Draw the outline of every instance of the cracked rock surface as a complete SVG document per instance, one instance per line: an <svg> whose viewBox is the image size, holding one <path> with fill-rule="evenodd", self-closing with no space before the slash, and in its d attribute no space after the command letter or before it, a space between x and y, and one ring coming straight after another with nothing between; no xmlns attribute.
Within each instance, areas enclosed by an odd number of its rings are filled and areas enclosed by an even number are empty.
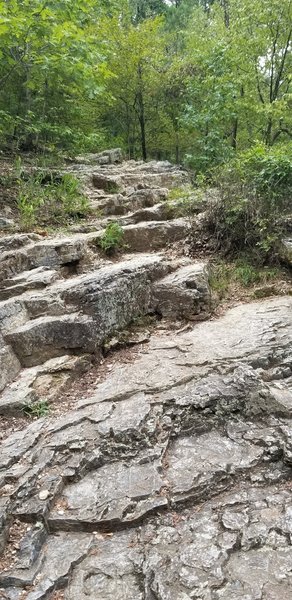
<svg viewBox="0 0 292 600"><path fill-rule="evenodd" d="M65 237L30 233L0 234L0 419L4 424L0 454L0 600L292 600L292 296L282 296L236 306L219 318L210 319L211 305L208 261L187 259L176 245L183 246L189 225L187 219L175 218L175 206L167 201L169 190L190 183L189 173L166 162L122 162L121 152L117 149L80 158L65 169L79 177L94 214L90 223L74 225ZM168 319L169 328L147 334L147 343L137 343L135 354L111 365L104 379L87 387L92 361L102 372L101 353L136 321L151 316ZM103 255L98 244L107 224L116 219L122 228L126 247L114 258ZM36 417L17 428L8 424L22 421L24 409ZM284 240L285 256L289 256L290 240ZM49 405L58 409L46 415Z"/></svg>
<svg viewBox="0 0 292 600"><path fill-rule="evenodd" d="M97 385L91 397L80 401L77 407L61 416L38 419L22 431L9 436L1 446L1 538L4 560L9 548L9 531L17 520L23 526L16 550L5 564L0 577L1 599L27 598L31 600L53 598L59 589L66 600L111 599L158 600L287 600L292 597L292 418L292 297L280 297L235 307L219 319L194 325L191 331L153 335L146 349L141 349L134 362L115 366L105 381Z"/></svg>

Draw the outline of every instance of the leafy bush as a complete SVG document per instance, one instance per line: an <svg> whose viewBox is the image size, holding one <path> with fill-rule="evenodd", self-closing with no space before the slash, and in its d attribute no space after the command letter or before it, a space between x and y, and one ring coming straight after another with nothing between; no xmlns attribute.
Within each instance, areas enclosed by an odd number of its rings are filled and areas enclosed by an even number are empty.
<svg viewBox="0 0 292 600"><path fill-rule="evenodd" d="M122 242L124 234L122 227L116 222L108 224L104 232L99 241L99 245L104 252L109 255L114 253L122 246Z"/></svg>
<svg viewBox="0 0 292 600"><path fill-rule="evenodd" d="M291 212L292 178L292 148L285 147L267 148L262 145L258 145L245 152L240 154L220 171L215 173L214 179L219 191L219 197L209 208L206 214L205 225L215 238L218 247L228 252L252 251L261 260L276 252L277 244L285 230L285 220Z"/></svg>

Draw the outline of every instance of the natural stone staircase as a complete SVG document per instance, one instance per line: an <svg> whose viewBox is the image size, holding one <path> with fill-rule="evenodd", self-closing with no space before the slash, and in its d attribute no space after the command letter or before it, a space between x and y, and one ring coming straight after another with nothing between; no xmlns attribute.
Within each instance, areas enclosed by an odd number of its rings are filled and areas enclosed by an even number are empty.
<svg viewBox="0 0 292 600"><path fill-rule="evenodd" d="M106 378L78 396L75 405L35 420L6 437L0 448L0 600L290 600L292 592L292 502L291 498L292 464L292 296L282 296L234 307L219 319L208 320L175 330L166 327L155 332L131 361L109 366ZM4 425L22 417L24 407L53 403L75 378L81 380L94 358L97 362L108 339L143 315L154 314L169 320L184 319L200 321L209 316L210 304L207 263L188 259L175 249L182 244L188 224L165 211L165 201L153 206L137 205L140 189L157 198L157 185L168 187L187 180L187 174L167 164L114 163L121 158L116 150L67 167L81 176L93 203L104 202L104 215L63 237L42 237L32 233L0 237L1 252L0 315L0 410ZM96 243L113 210L112 196L120 194L125 198L126 213L118 218L124 229L127 251L111 259L104 257ZM168 218L145 219L145 211L152 210ZM90 163L99 159L105 166Z"/></svg>
<svg viewBox="0 0 292 600"><path fill-rule="evenodd" d="M140 221L137 207L143 220L146 208L167 197L167 188L150 188L153 178L156 185L176 185L188 181L187 174L166 163L136 163L132 162L102 167L75 166L93 208L96 208L95 196L96 188L107 202L104 218L99 217L87 233L74 233L65 237L42 237L36 234L16 234L0 238L2 252L0 264L0 329L3 339L1 346L3 368L0 389L12 382L22 367L36 367L55 357L85 353L97 354L105 341L138 317L150 313L176 318L205 317L211 307L206 264L170 258L167 254L153 254L185 238L189 223L184 219L161 219L166 203L158 204L161 220ZM108 215L117 213L112 203L115 194L106 195L109 182L122 189L123 213L128 211L127 222L123 225L123 241L127 254L121 255L118 262L106 258L99 249L98 242L104 230ZM17 387L22 398L31 399L31 381L21 374ZM12 413L11 388L0 395L0 411ZM19 412L19 392L14 405ZM30 382L24 391L21 387L25 381Z"/></svg>

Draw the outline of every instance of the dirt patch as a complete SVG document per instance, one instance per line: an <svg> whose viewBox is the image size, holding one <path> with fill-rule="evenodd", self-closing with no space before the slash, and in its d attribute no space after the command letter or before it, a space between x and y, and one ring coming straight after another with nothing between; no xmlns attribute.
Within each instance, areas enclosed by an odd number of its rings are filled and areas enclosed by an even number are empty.
<svg viewBox="0 0 292 600"><path fill-rule="evenodd" d="M110 352L100 363L94 364L90 370L77 379L72 382L71 386L67 389L65 393L59 395L50 406L50 411L49 416L57 416L75 408L77 404L80 400L84 400L93 395L95 389L98 384L105 380L113 368L117 364L123 364L135 361L139 354L140 347L135 346L128 348L123 348L119 350Z"/></svg>
<svg viewBox="0 0 292 600"><path fill-rule="evenodd" d="M13 434L23 429L30 423L32 419L28 417L22 416L24 417L8 417L0 416L0 443L4 441L8 437Z"/></svg>
<svg viewBox="0 0 292 600"><path fill-rule="evenodd" d="M10 527L7 540L7 544L5 550L3 554L0 558L0 572L5 572L12 567L17 557L17 552L19 548L19 544L26 533L30 528L27 523L19 522L21 521L15 520Z"/></svg>
<svg viewBox="0 0 292 600"><path fill-rule="evenodd" d="M52 594L51 599L52 600L64 600L65 594L66 593L62 590L57 590Z"/></svg>
<svg viewBox="0 0 292 600"><path fill-rule="evenodd" d="M218 297L218 292L213 291L213 311L211 319L218 318L224 314L229 309L241 304L263 300L265 298L276 296L292 295L292 282L291 275L288 270L283 269L267 283L259 283L249 286L245 286L235 281L230 281L222 298Z"/></svg>

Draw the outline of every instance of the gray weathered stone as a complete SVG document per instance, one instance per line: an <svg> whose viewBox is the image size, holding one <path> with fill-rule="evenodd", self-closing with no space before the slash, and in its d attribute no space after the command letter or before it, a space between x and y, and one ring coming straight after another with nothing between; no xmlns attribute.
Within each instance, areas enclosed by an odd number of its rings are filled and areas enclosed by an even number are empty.
<svg viewBox="0 0 292 600"><path fill-rule="evenodd" d="M126 244L142 254L108 258L100 253L98 242L109 220L97 216L75 235L61 237L6 236L1 238L0 290L12 298L0 301L0 383L7 386L0 396L0 414L23 415L23 404L36 414L51 403L49 415L27 422L3 418L0 454L0 546L0 597L6 600L56 600L64 596L65 600L124 600L290 600L292 594L291 561L292 517L291 486L292 444L292 323L291 319L292 297L286 296L237 306L219 318L176 329L163 320L156 331L130 353L122 353L117 362L110 354L103 365L81 380L92 358L79 352L94 352L126 326L138 317L154 311L171 318L198 318L210 307L206 265L174 257L179 240L186 234L186 221L169 220L165 188L178 187L189 180L188 174L167 162L109 164L117 159L105 153L99 166L81 164L53 173L61 179L64 172L76 172L92 205L104 205L109 214L121 212ZM118 183L121 194L93 187L94 177ZM141 253L172 245L163 255ZM68 383L78 377L71 394ZM20 366L16 353L25 367L17 376Z"/></svg>
<svg viewBox="0 0 292 600"><path fill-rule="evenodd" d="M288 264L290 266L292 266L292 238L287 238L283 240L282 241L279 251L280 256L284 262Z"/></svg>
<svg viewBox="0 0 292 600"><path fill-rule="evenodd" d="M12 350L11 346L4 345L3 347L0 347L0 363L1 367L0 374L0 392L16 377L20 370L21 366L19 361L16 355ZM1 406L1 399L0 404Z"/></svg>
<svg viewBox="0 0 292 600"><path fill-rule="evenodd" d="M82 155L75 157L74 161L78 164L94 164L105 165L119 163L123 160L122 151L119 147L115 149L108 150L98 153L90 153Z"/></svg>
<svg viewBox="0 0 292 600"><path fill-rule="evenodd" d="M13 229L13 228L15 225L15 221L6 217L0 215L0 230L6 230Z"/></svg>
<svg viewBox="0 0 292 600"><path fill-rule="evenodd" d="M12 250L29 245L33 242L41 241L41 237L37 234L31 233L16 233L12 235L7 235L0 238L0 249L2 252Z"/></svg>
<svg viewBox="0 0 292 600"><path fill-rule="evenodd" d="M39 267L29 271L25 271L18 275L2 282L0 286L0 301L19 295L29 290L38 289L42 289L53 283L58 278L58 274L56 270L52 270L45 267Z"/></svg>
<svg viewBox="0 0 292 600"><path fill-rule="evenodd" d="M10 342L22 365L28 367L40 364L53 357L61 356L67 352L79 349L79 351L93 353L98 348L98 326L89 316L74 314L66 315L59 317L42 317L29 321L24 325L14 330L14 332L6 335L6 339Z"/></svg>
<svg viewBox="0 0 292 600"><path fill-rule="evenodd" d="M124 233L123 242L131 251L141 252L145 251L158 250L164 247L182 239L187 235L188 229L188 224L186 220L182 219L177 219L170 221L153 221L125 226L123 229Z"/></svg>
<svg viewBox="0 0 292 600"><path fill-rule="evenodd" d="M5 415L23 415L24 410L33 409L33 404L41 401L47 403L51 402L62 393L64 392L68 385L73 379L78 377L90 368L91 363L89 355L73 356L64 355L47 361L42 365L36 367L28 368L21 372L14 382L6 388L4 392L0 395L0 414ZM20 363L17 359L17 368L14 373L11 366L2 389L16 377L20 369Z"/></svg>
<svg viewBox="0 0 292 600"><path fill-rule="evenodd" d="M163 317L180 318L184 318L188 319L194 317L200 318L205 317L209 314L210 310L211 295L208 280L208 269L206 264L202 263L192 263L181 268L157 282L153 288L153 306Z"/></svg>
<svg viewBox="0 0 292 600"><path fill-rule="evenodd" d="M107 525L116 526L120 523L132 523L139 520L143 516L164 505L166 500L158 495L163 484L155 463L138 464L130 462L126 463L115 463L102 467L95 472L87 475L81 481L66 488L61 498L61 504L66 504L66 509L60 512L57 508L52 510L48 518L49 526L54 529L80 529L88 524L93 529Z"/></svg>

